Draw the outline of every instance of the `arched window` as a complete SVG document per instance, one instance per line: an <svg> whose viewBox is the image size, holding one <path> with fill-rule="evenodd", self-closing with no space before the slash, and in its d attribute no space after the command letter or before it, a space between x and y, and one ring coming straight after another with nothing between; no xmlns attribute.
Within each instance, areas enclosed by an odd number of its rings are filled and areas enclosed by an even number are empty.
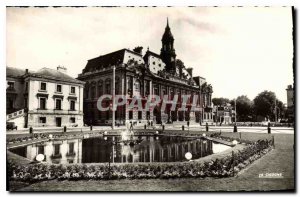
<svg viewBox="0 0 300 197"><path fill-rule="evenodd" d="M130 76L127 81L127 93L131 95L133 90L132 89L132 79Z"/></svg>
<svg viewBox="0 0 300 197"><path fill-rule="evenodd" d="M96 96L96 82L93 81L91 84L91 99L94 99Z"/></svg>
<svg viewBox="0 0 300 197"><path fill-rule="evenodd" d="M103 94L103 82L104 81L100 80L98 82L98 97L102 96Z"/></svg>
<svg viewBox="0 0 300 197"><path fill-rule="evenodd" d="M159 95L159 86L160 85L156 84L154 86L154 95Z"/></svg>
<svg viewBox="0 0 300 197"><path fill-rule="evenodd" d="M119 94L120 86L120 81L119 77L116 77L115 82L115 94Z"/></svg>
<svg viewBox="0 0 300 197"><path fill-rule="evenodd" d="M136 92L140 92L140 84L141 84L139 80L136 80L135 83L134 87Z"/></svg>
<svg viewBox="0 0 300 197"><path fill-rule="evenodd" d="M72 100L70 102L70 110L75 110L75 102L76 101Z"/></svg>
<svg viewBox="0 0 300 197"><path fill-rule="evenodd" d="M105 85L105 93L107 94L111 94L111 80L109 77L107 80L106 78Z"/></svg>
<svg viewBox="0 0 300 197"><path fill-rule="evenodd" d="M174 97L174 88L172 87L170 87L170 94L172 100Z"/></svg>
<svg viewBox="0 0 300 197"><path fill-rule="evenodd" d="M89 97L89 85L88 81L85 85L84 91L85 93L85 98L88 99Z"/></svg>
<svg viewBox="0 0 300 197"><path fill-rule="evenodd" d="M162 86L162 96L167 95L167 90L165 86Z"/></svg>

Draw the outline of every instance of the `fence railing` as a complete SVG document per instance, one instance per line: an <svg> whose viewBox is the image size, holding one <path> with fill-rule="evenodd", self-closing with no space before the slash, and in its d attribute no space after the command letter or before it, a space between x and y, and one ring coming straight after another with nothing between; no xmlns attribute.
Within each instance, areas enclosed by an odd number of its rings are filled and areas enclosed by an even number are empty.
<svg viewBox="0 0 300 197"><path fill-rule="evenodd" d="M25 111L26 110L22 109L20 110L7 115L6 118L7 121L14 118L18 117L22 115L24 115Z"/></svg>

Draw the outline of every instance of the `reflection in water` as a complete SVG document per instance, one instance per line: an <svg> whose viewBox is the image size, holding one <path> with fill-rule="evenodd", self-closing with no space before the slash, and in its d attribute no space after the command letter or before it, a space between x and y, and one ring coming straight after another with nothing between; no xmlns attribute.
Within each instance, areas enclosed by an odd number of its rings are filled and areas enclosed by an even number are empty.
<svg viewBox="0 0 300 197"><path fill-rule="evenodd" d="M132 146L123 142L119 136L111 136L104 139L103 137L98 138L80 139L65 140L45 142L17 148L11 149L11 151L31 160L35 159L36 155L41 154L45 154L45 161L49 163L63 164L72 163L105 163L109 161L113 163L124 163L147 162L168 162L185 161L185 152L191 152L193 156L193 159L195 159L226 150L231 147L220 144L216 144L211 141L196 139L190 139L179 137L163 137L143 136L135 137L132 139L142 141L139 144Z"/></svg>

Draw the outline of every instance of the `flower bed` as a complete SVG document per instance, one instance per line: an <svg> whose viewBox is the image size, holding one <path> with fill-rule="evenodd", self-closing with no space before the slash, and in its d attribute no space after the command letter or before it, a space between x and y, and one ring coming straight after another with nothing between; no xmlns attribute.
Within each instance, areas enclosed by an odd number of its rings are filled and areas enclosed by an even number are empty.
<svg viewBox="0 0 300 197"><path fill-rule="evenodd" d="M127 178L131 179L152 178L171 178L194 177L198 177L202 178L209 177L213 177L220 178L233 176L250 164L264 155L272 149L272 141L260 140L247 146L242 150L226 157L208 162L200 163L202 162L182 162L169 164L167 163L154 163L136 164L114 165L109 168L107 164L86 165L84 164L66 165L66 166L61 165L33 164L27 166L19 165L9 162L8 167L8 175L10 180L14 180L32 182L55 179L62 180L92 180L121 179Z"/></svg>
<svg viewBox="0 0 300 197"><path fill-rule="evenodd" d="M223 140L225 141L232 142L234 140L239 141L241 143L248 144L252 144L253 142L249 140L246 140L238 138L234 138L230 137L222 136L221 133L214 133L210 135L210 137Z"/></svg>

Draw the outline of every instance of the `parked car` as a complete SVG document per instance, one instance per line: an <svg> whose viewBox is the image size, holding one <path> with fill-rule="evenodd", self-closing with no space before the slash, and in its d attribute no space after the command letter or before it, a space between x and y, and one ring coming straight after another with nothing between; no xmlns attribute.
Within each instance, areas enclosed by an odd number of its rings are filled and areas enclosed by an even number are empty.
<svg viewBox="0 0 300 197"><path fill-rule="evenodd" d="M12 130L16 129L17 131L17 127L14 122L6 122L6 129L8 130Z"/></svg>

